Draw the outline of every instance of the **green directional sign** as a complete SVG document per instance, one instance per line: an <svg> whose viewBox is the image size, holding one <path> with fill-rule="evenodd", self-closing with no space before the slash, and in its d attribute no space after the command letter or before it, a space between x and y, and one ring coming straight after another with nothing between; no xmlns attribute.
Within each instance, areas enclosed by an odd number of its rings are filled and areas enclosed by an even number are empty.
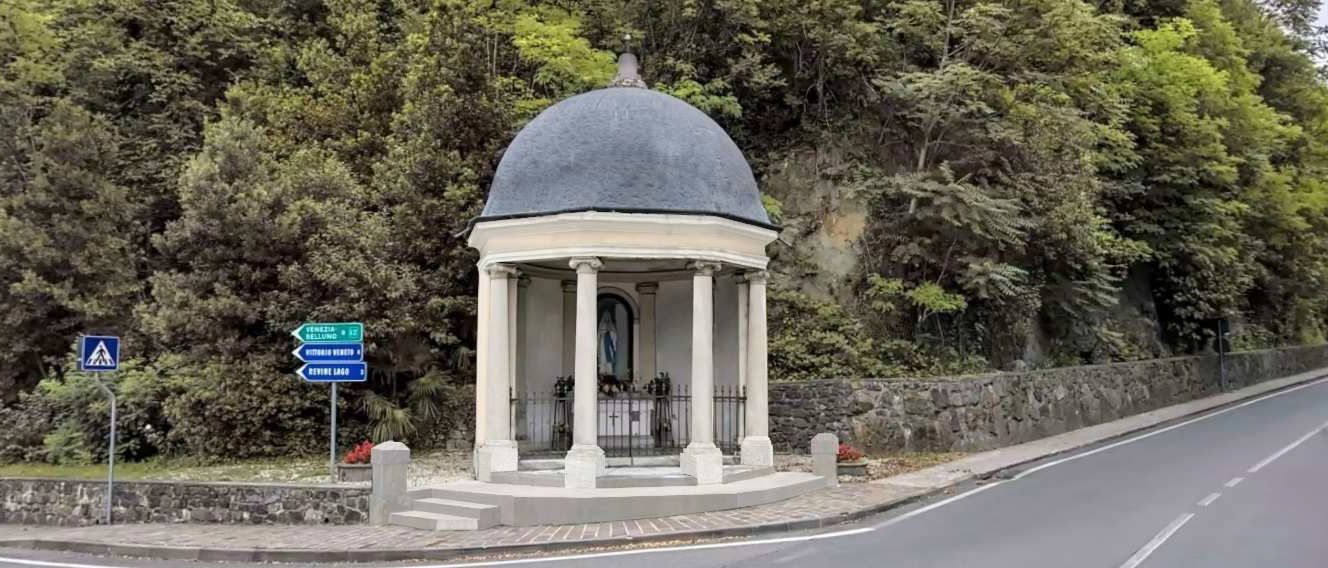
<svg viewBox="0 0 1328 568"><path fill-rule="evenodd" d="M342 322L340 323L305 323L292 332L293 336L306 343L363 342L363 324L359 322Z"/></svg>

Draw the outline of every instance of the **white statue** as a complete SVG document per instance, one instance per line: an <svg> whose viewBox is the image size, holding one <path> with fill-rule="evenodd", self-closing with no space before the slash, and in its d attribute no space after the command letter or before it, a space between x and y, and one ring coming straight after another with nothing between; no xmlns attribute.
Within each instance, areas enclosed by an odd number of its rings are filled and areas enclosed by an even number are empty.
<svg viewBox="0 0 1328 568"><path fill-rule="evenodd" d="M611 308L601 314L598 325L598 371L600 375L616 375L617 357L617 338L615 310Z"/></svg>

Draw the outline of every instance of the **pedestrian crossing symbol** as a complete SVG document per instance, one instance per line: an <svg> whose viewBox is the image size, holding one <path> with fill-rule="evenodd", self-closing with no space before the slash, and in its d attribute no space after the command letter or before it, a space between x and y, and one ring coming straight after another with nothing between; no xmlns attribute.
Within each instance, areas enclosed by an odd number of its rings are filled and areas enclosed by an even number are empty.
<svg viewBox="0 0 1328 568"><path fill-rule="evenodd" d="M97 372L117 370L119 358L119 338L114 336L82 336L80 340L80 353L79 366L80 370Z"/></svg>

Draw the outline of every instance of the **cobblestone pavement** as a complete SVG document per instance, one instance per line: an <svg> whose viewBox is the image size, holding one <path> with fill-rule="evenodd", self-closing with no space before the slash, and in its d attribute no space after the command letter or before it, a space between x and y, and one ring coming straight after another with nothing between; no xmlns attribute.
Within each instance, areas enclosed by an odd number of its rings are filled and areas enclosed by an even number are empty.
<svg viewBox="0 0 1328 568"><path fill-rule="evenodd" d="M416 549L463 549L549 543L588 543L627 536L636 539L686 538L691 533L731 530L735 533L776 524L823 521L828 524L845 516L921 494L922 490L872 483L856 483L818 491L781 502L741 509L649 519L588 524L521 527L499 527L476 531L437 532L398 527L339 526L208 525L154 524L78 527L56 527L0 525L0 546L7 540L45 539L121 545L223 549L352 550Z"/></svg>

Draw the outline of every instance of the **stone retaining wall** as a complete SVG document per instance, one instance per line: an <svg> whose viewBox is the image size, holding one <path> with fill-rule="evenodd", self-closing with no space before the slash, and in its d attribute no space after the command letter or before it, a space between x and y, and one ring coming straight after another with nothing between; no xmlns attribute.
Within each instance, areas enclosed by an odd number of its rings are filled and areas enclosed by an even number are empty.
<svg viewBox="0 0 1328 568"><path fill-rule="evenodd" d="M778 451L807 451L807 443L817 432L831 432L865 450L981 451L1016 444L1220 393L1217 356L1196 356L950 378L830 380L770 385L770 436ZM1281 349L1233 353L1227 356L1226 373L1230 389L1328 366L1328 344Z"/></svg>
<svg viewBox="0 0 1328 568"><path fill-rule="evenodd" d="M359 524L367 522L371 489L366 486L343 487L339 486L258 484L210 482L173 482L133 481L115 483L113 516L115 523L333 524ZM94 481L0 478L0 523L15 523L64 526L81 526L101 523L104 518L106 481Z"/></svg>

